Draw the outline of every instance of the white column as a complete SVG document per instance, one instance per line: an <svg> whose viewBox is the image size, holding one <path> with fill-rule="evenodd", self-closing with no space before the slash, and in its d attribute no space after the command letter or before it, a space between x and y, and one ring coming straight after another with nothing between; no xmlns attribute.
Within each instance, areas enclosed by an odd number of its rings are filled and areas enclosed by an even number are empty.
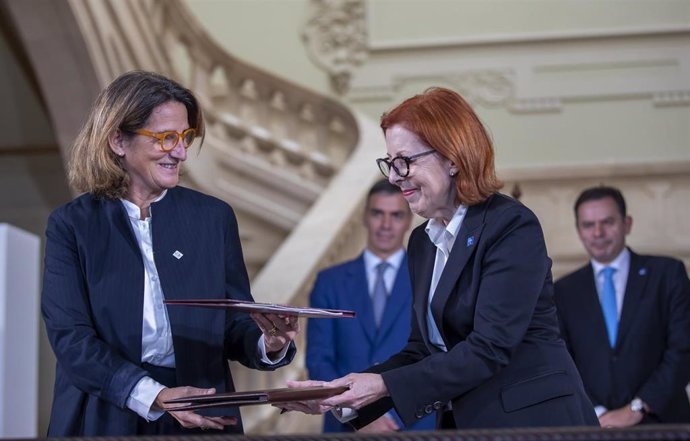
<svg viewBox="0 0 690 441"><path fill-rule="evenodd" d="M38 406L39 288L40 242L39 237L7 224L0 224L0 437L12 437L33 438L37 436Z"/></svg>

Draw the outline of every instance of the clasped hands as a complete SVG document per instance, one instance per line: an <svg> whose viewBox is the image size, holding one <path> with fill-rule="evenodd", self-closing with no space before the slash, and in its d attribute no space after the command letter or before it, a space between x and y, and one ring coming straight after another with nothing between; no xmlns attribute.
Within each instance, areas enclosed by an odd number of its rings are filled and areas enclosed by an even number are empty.
<svg viewBox="0 0 690 441"><path fill-rule="evenodd" d="M321 414L334 409L338 410L346 408L356 410L389 395L381 375L368 373L353 373L329 382L312 380L302 381L288 381L288 387L293 388L324 387L337 387L348 386L348 390L339 395L321 400L313 400L274 404L275 407L279 407L286 411L294 410L309 414Z"/></svg>

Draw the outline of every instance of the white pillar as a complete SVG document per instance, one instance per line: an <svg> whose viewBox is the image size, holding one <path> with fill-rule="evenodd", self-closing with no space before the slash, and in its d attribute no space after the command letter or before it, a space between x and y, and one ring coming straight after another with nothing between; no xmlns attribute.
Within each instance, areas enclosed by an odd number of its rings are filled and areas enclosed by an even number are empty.
<svg viewBox="0 0 690 441"><path fill-rule="evenodd" d="M37 437L38 406L39 294L40 242L39 237L7 224L0 224L0 437L33 438Z"/></svg>

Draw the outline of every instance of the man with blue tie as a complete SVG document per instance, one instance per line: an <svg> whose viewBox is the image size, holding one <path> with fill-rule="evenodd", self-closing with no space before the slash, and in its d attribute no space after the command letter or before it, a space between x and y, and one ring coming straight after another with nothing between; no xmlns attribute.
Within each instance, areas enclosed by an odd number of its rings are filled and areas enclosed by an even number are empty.
<svg viewBox="0 0 690 441"><path fill-rule="evenodd" d="M408 205L399 188L382 179L374 184L368 194L364 214L364 224L367 230L367 247L358 258L324 270L319 273L310 297L310 307L354 310L358 316L353 320L336 320L310 319L307 328L306 364L311 379L329 381L349 373L361 371L370 366L384 361L404 347L410 334L412 309L412 297L407 258L403 245L404 236L410 226L412 215ZM359 431L368 432L388 432L398 430L433 430L435 426L435 416L431 415L406 428L396 413L391 411ZM324 432L350 432L354 429L350 425L340 423L330 412L324 416Z"/></svg>
<svg viewBox="0 0 690 441"><path fill-rule="evenodd" d="M683 262L668 257L639 255L626 247L625 241L632 228L632 218L627 214L625 201L620 191L612 187L600 186L587 189L580 194L574 206L578 234L590 258L590 263L555 282L555 296L563 337L580 372L583 382L603 427L626 427L642 423L690 423L690 406L685 388L690 379L690 284Z"/></svg>

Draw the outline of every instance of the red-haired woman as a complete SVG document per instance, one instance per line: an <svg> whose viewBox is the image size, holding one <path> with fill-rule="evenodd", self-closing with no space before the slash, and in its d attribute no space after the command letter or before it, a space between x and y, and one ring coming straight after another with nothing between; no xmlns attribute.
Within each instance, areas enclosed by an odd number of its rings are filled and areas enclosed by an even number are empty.
<svg viewBox="0 0 690 441"><path fill-rule="evenodd" d="M599 425L576 368L560 336L553 296L551 264L538 218L522 204L497 192L501 186L495 174L493 148L490 138L474 111L455 91L436 87L409 99L384 115L382 121L388 156L377 161L382 173L394 184L400 187L413 212L429 220L412 232L409 242L409 262L414 294L411 335L405 348L386 362L327 383L315 382L291 382L292 387L316 385L351 386L347 392L318 403L299 403L289 408L310 412L354 410L353 426L363 427L393 406L406 424L439 410L438 429L492 427Z"/></svg>

